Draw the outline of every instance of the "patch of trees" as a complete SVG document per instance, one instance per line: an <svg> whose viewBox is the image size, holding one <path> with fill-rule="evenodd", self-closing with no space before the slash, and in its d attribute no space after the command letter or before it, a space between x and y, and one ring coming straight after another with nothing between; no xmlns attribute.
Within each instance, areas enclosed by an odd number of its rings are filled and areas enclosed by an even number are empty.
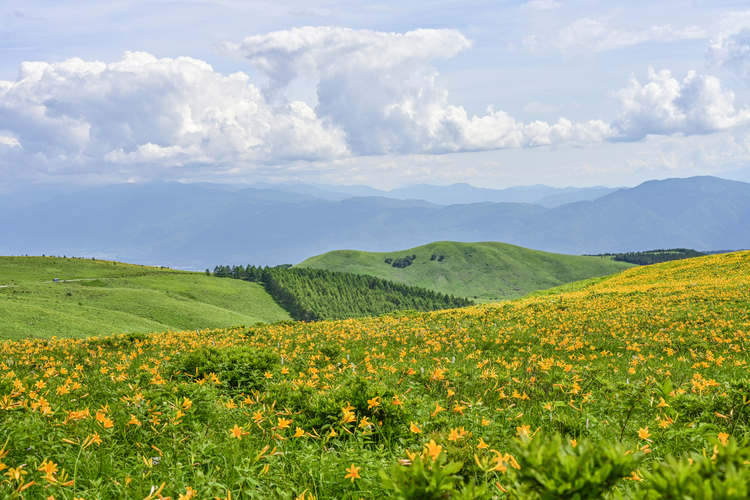
<svg viewBox="0 0 750 500"><path fill-rule="evenodd" d="M660 249L642 252L612 253L599 254L598 256L608 256L613 260L626 262L638 265L647 265L702 256L707 255L691 249L679 248L674 249Z"/></svg>
<svg viewBox="0 0 750 500"><path fill-rule="evenodd" d="M394 259L388 258L384 260L385 263L397 268L404 268L410 266L416 258L416 255L413 255Z"/></svg>
<svg viewBox="0 0 750 500"><path fill-rule="evenodd" d="M249 266L215 266L214 276L261 282L271 296L296 320L311 321L376 316L400 310L429 311L470 306L474 303L470 300L429 290L419 287L414 287L370 276L318 269L286 267L265 268Z"/></svg>

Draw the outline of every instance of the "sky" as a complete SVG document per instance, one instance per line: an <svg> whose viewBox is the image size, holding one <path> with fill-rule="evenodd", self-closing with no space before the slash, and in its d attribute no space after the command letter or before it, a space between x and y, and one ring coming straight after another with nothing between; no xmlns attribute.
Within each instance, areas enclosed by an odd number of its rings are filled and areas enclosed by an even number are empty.
<svg viewBox="0 0 750 500"><path fill-rule="evenodd" d="M491 188L538 184L554 186L633 186L649 179L713 175L750 180L750 6L740 1L695 1L625 2L553 0L430 2L173 0L129 1L0 1L0 193L51 187L84 187L125 182L168 181L238 183L290 181L329 184L365 184L385 190L420 183L444 185L460 182Z"/></svg>

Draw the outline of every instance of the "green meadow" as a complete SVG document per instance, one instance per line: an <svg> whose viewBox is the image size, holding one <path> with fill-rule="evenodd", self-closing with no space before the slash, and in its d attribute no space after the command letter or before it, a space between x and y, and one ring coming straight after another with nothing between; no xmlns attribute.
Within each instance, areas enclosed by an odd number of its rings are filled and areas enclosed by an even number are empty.
<svg viewBox="0 0 750 500"><path fill-rule="evenodd" d="M369 275L456 296L468 298L480 302L514 299L535 291L546 289L585 279L610 275L635 266L601 257L564 255L533 250L513 245L495 242L467 243L442 241L400 251L380 253L348 250L333 251L307 259L296 266L323 269ZM413 255L417 256L408 267L399 268L385 262L386 259L398 259Z"/></svg>
<svg viewBox="0 0 750 500"><path fill-rule="evenodd" d="M108 261L53 257L0 257L0 337L9 339L61 337L81 338L116 332L149 332L226 327L289 319L289 315L268 295L262 285L232 280L219 280L202 273L182 271Z"/></svg>

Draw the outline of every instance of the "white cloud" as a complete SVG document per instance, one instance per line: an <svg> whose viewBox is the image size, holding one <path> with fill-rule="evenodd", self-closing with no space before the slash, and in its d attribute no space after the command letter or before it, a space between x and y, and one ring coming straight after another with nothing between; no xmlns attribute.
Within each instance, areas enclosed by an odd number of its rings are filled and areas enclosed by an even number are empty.
<svg viewBox="0 0 750 500"><path fill-rule="evenodd" d="M585 143L598 141L612 133L602 121L573 125L566 121L551 125L537 122L528 125L518 122L504 112L490 109L484 117L469 117L464 109L448 103L448 92L436 82L437 71L429 63L437 59L447 59L470 46L470 42L456 30L417 30L402 34L328 27L306 27L245 38L239 43L224 43L222 50L225 54L248 60L269 78L268 95L276 98L291 81L300 76L318 79L316 116L331 122L345 132L347 144L355 154L384 154L439 153L513 147L527 147L545 144Z"/></svg>
<svg viewBox="0 0 750 500"><path fill-rule="evenodd" d="M9 135L0 135L0 144L10 147L20 147L20 143L19 142L16 138Z"/></svg>
<svg viewBox="0 0 750 500"><path fill-rule="evenodd" d="M713 76L699 75L692 70L681 82L674 78L668 70L662 70L657 73L649 67L648 77L651 82L642 86L633 76L628 87L613 93L620 101L620 114L613 124L625 140L637 140L649 135L668 135L678 133L689 135L710 133L750 124L750 108L736 109L734 105L734 93L725 87L719 79Z"/></svg>
<svg viewBox="0 0 750 500"><path fill-rule="evenodd" d="M298 158L331 158L348 154L342 133L316 117L312 109L301 101L271 108L258 89L248 84L248 77L242 72L226 76L217 73L205 62L185 57L174 59L158 59L149 54L128 52L120 61L110 64L72 59L59 63L23 62L16 82L0 81L0 120L30 157L60 163L104 160L119 163L154 163L166 166L179 166L192 163L274 162Z"/></svg>
<svg viewBox="0 0 750 500"><path fill-rule="evenodd" d="M673 29L671 25L655 26L642 30L629 30L617 28L606 21L599 21L589 18L583 18L568 25L549 36L530 35L523 38L524 45L531 50L537 51L550 49L557 50L565 54L585 52L600 52L607 51L648 42L672 42L691 39L708 38L708 33L697 26L689 26L679 29Z"/></svg>
<svg viewBox="0 0 750 500"><path fill-rule="evenodd" d="M711 40L709 48L706 52L706 58L708 63L712 65L717 65L726 67L734 71L736 75L750 85L750 20L747 21L748 28L740 30L738 32L727 35L723 34Z"/></svg>

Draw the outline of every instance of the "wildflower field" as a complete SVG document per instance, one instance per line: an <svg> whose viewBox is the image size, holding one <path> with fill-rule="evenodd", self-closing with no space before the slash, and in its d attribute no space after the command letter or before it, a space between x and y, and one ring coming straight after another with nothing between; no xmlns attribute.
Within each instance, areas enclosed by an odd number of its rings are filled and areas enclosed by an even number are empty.
<svg viewBox="0 0 750 500"><path fill-rule="evenodd" d="M746 438L750 429L750 383L748 371L750 340L750 251L631 269L577 291L429 313L401 312L377 318L313 323L282 322L234 329L115 335L97 338L6 341L0 344L0 494L4 498L84 499L127 498L217 499L500 498L698 498L747 498L750 481Z"/></svg>

